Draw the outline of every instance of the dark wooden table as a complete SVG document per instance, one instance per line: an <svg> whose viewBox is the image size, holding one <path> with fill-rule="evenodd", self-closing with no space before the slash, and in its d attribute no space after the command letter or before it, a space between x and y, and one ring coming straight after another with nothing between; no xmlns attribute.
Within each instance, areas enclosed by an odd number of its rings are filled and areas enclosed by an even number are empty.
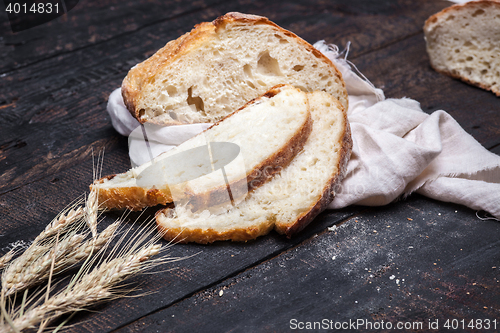
<svg viewBox="0 0 500 333"><path fill-rule="evenodd" d="M389 98L409 97L419 101L424 111L446 110L489 151L500 154L500 99L487 92L434 72L429 65L422 30L425 18L451 4L445 1L291 0L282 1L216 0L184 1L132 0L81 1L68 14L46 24L18 33L11 32L5 13L1 12L0 68L0 241L2 254L15 240L31 241L57 213L75 198L87 191L92 179L92 151L106 150L102 174L121 173L130 167L126 138L116 133L105 110L108 94L120 85L129 68L150 56L168 41L176 38L199 22L212 20L230 10L263 15L312 43L320 39L343 46L352 41L349 58ZM497 320L497 330L480 330L490 332L500 331L500 223L495 221L478 219L474 210L413 195L408 199L378 208L356 207L322 213L304 232L290 240L274 233L247 243L220 242L209 246L177 245L170 250L173 256L197 255L135 280L145 296L115 300L72 318L70 332L284 332L309 322L336 325L363 320L360 330L388 328L387 323L422 323L423 331L429 331L429 323L438 323L440 331L449 331L444 327L445 321ZM119 215L111 213L104 218L111 221ZM327 229L334 225L338 227L334 232Z"/></svg>

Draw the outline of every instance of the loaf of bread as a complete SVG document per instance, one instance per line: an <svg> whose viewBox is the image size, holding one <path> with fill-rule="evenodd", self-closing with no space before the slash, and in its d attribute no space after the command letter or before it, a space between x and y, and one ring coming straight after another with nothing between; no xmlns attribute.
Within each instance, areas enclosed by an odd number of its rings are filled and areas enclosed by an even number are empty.
<svg viewBox="0 0 500 333"><path fill-rule="evenodd" d="M150 122L167 125L188 123L215 122L223 118L251 99L255 98L277 84L290 84L306 92L318 90L328 92L339 100L347 110L348 100L344 82L340 73L330 60L308 43L291 32L283 29L264 17L233 12L220 17L213 21L199 24L190 32L169 43L148 59L131 69L122 84L122 93L125 104L133 116L143 123Z"/></svg>
<svg viewBox="0 0 500 333"><path fill-rule="evenodd" d="M171 150L167 151L151 161L121 174L105 177L96 181L92 186L98 190L100 202L108 208L125 208L136 210L149 206L174 202L194 210L222 207L244 198L248 192L260 186L283 168L287 166L296 154L301 151L311 131L312 123L306 93L289 85L279 85L271 89L263 95L247 103L237 111L218 122L206 130Z"/></svg>
<svg viewBox="0 0 500 333"><path fill-rule="evenodd" d="M255 190L243 201L223 213L213 214L207 210L194 212L181 206L171 209L167 208L157 212L156 216L157 226L165 239L186 242L209 243L220 240L246 241L267 233L273 229L289 237L302 229L314 219L333 199L337 187L343 178L352 147L349 124L343 107L334 97L324 92L313 92L307 94L313 122L313 128L302 152L295 156L292 162L271 180Z"/></svg>
<svg viewBox="0 0 500 333"><path fill-rule="evenodd" d="M437 71L490 91L500 97L500 1L480 0L452 6L432 16L425 22L424 30L428 53L432 67Z"/></svg>

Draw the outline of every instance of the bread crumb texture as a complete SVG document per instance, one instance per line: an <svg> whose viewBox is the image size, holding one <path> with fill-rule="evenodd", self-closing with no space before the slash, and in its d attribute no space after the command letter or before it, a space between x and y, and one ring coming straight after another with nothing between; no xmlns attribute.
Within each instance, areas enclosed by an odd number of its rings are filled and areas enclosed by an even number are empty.
<svg viewBox="0 0 500 333"><path fill-rule="evenodd" d="M349 126L346 115L341 104L329 94L322 92L307 93L313 123L313 129L302 151L294 157L291 163L271 180L257 189L243 201L223 213L213 214L206 210L194 212L180 207L160 211L156 216L158 226L166 239L187 242L209 243L218 240L246 241L268 233L273 228L280 233L290 235L299 231L324 209L333 198L336 187L343 177L352 146Z"/></svg>
<svg viewBox="0 0 500 333"><path fill-rule="evenodd" d="M500 97L500 1L474 1L464 4L451 6L432 16L425 23L424 30L427 48L432 67L437 71L491 91Z"/></svg>
<svg viewBox="0 0 500 333"><path fill-rule="evenodd" d="M169 43L149 59L130 70L122 85L122 91L126 105L133 115L141 122L152 122L164 124L173 124L207 122L216 122L231 113L249 100L255 98L277 84L290 84L306 92L318 90L326 91L339 99L342 105L347 108L347 95L342 77L332 62L309 44L292 33L281 28L264 17L235 13L228 13L212 22L199 24L192 31Z"/></svg>
<svg viewBox="0 0 500 333"><path fill-rule="evenodd" d="M160 155L151 161L121 174L105 177L92 184L99 192L99 201L109 208L126 208L137 210L150 206L172 202L188 204L192 206L208 206L212 208L231 201L226 188L226 183L230 185L234 200L246 195L248 187L258 187L271 178L273 174L286 167L298 152L302 150L311 132L312 120L306 93L289 85L278 85L262 96L247 103L241 108L203 132L186 141L180 145Z"/></svg>

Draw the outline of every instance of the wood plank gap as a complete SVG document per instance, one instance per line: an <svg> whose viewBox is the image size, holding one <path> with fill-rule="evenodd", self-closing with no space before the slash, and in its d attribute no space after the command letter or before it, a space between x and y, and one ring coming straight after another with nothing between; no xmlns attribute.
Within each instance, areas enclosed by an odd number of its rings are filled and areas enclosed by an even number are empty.
<svg viewBox="0 0 500 333"><path fill-rule="evenodd" d="M497 144L496 144L488 148L487 149L491 151L500 146L500 143L499 143Z"/></svg>

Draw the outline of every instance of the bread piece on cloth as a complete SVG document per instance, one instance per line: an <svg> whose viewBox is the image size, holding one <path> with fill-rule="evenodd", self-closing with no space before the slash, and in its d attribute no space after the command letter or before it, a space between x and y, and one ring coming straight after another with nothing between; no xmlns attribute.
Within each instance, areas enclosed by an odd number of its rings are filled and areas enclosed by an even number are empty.
<svg viewBox="0 0 500 333"><path fill-rule="evenodd" d="M150 122L167 125L194 123L216 122L231 113L249 100L255 98L277 84L290 84L305 91L321 90L333 94L347 110L348 100L344 82L340 73L331 61L308 43L291 32L283 29L264 17L233 12L220 17L213 21L199 24L190 32L169 43L148 59L132 68L124 80L122 86L122 93L125 104L133 116L137 118L141 123Z"/></svg>
<svg viewBox="0 0 500 333"><path fill-rule="evenodd" d="M165 239L186 242L209 243L219 240L248 241L266 233L273 229L289 237L301 230L308 224L333 200L336 188L343 178L352 147L349 123L342 105L332 96L324 92L313 92L307 94L314 126L302 152L295 156L292 162L271 180L255 190L244 200L224 213L212 214L207 210L194 213L182 207L160 210L156 215L157 226Z"/></svg>
<svg viewBox="0 0 500 333"><path fill-rule="evenodd" d="M180 145L160 155L151 161L124 173L99 179L91 186L99 189L99 201L109 208L126 208L137 210L150 206L172 202L188 206L192 209L213 208L244 199L248 191L257 188L290 163L294 156L301 151L311 131L312 121L306 93L289 85L278 85L259 97L247 103L237 111Z"/></svg>
<svg viewBox="0 0 500 333"><path fill-rule="evenodd" d="M500 97L500 1L479 0L451 6L432 16L425 22L424 30L428 53L432 67L437 71L490 91Z"/></svg>

